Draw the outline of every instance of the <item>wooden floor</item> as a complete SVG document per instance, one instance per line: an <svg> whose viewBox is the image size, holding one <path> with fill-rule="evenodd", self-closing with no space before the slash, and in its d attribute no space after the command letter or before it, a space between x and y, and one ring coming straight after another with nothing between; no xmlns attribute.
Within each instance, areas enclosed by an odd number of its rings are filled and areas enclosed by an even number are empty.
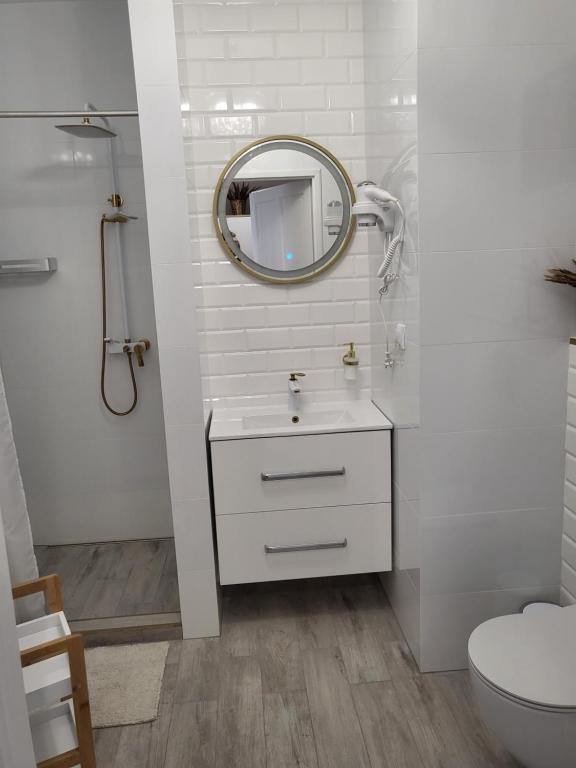
<svg viewBox="0 0 576 768"><path fill-rule="evenodd" d="M518 766L479 723L466 672L420 676L378 582L373 577L350 579L314 580L225 589L222 638L171 642L161 698L159 717L154 723L95 731L99 768L489 768Z"/></svg>
<svg viewBox="0 0 576 768"><path fill-rule="evenodd" d="M35 550L41 575L56 573L60 578L67 618L71 620L102 618L171 612L179 611L178 587L174 543L173 539L160 539L125 542L55 546L36 546Z"/></svg>

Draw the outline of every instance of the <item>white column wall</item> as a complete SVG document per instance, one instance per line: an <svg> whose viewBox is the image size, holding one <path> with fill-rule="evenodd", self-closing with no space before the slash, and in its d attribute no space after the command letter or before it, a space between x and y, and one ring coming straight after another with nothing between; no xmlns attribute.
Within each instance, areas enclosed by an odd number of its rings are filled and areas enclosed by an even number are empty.
<svg viewBox="0 0 576 768"><path fill-rule="evenodd" d="M198 342L193 294L195 287L190 247L184 157L172 0L128 0L140 123L150 246L170 484L184 638L219 635L219 611L206 456Z"/></svg>
<svg viewBox="0 0 576 768"><path fill-rule="evenodd" d="M417 0L363 0L367 177L401 199L407 218L407 232L401 258L396 258L391 268L401 278L392 284L380 307L378 301L381 282L376 276L383 259L384 237L379 231L370 234L370 317L371 323L372 399L394 422L393 451L394 502L393 507L394 553L392 574L385 574L383 580L389 599L414 654L418 659L420 605L419 582L419 487L418 479L419 417L419 290L418 235L417 75ZM393 342L395 324L406 324L407 349L392 369L384 367L386 348L385 318Z"/></svg>

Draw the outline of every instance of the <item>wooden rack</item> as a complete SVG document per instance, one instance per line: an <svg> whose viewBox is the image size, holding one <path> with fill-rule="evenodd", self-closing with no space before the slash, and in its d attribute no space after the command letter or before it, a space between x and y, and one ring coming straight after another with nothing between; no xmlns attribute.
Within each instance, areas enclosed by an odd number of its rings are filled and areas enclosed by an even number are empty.
<svg viewBox="0 0 576 768"><path fill-rule="evenodd" d="M81 635L71 633L64 615L58 576L50 575L17 585L12 589L13 598L18 599L42 592L45 598L47 615L18 625L22 664L33 739L38 768L71 768L76 765L85 768L96 768L83 640Z"/></svg>

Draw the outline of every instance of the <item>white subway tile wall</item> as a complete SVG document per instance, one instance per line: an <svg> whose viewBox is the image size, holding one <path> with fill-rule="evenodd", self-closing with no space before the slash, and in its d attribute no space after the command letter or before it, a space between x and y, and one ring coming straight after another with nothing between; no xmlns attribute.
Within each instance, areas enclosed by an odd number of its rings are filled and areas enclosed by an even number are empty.
<svg viewBox="0 0 576 768"><path fill-rule="evenodd" d="M216 238L211 216L212 196L219 175L230 156L252 140L274 134L301 134L322 144L339 157L354 183L366 178L363 66L362 11L361 1L335 2L252 1L221 5L200 0L174 3L179 62L194 267L204 395L208 406L216 403L233 405L286 402L286 373L295 368L306 371L305 389L330 400L370 397L369 266L367 236L357 234L347 255L334 269L312 282L283 288L259 283L229 263ZM361 363L357 383L344 382L341 344L357 341Z"/></svg>
<svg viewBox="0 0 576 768"><path fill-rule="evenodd" d="M563 521L561 590L563 603L568 604L576 604L576 483L572 482L575 478L570 473L570 467L576 459L576 338L572 338L570 348L570 363L568 379L568 395L566 449L566 474L564 500L564 517Z"/></svg>

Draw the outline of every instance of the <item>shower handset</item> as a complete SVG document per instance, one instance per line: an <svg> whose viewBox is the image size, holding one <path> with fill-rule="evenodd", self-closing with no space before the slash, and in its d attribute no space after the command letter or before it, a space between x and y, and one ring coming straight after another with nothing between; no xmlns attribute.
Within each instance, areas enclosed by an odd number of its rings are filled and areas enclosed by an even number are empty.
<svg viewBox="0 0 576 768"><path fill-rule="evenodd" d="M386 293L389 284L397 277L388 274L394 257L401 247L404 241L405 225L405 216L403 208L399 200L388 192L370 181L364 181L357 185L357 200L352 209L352 213L357 217L358 228L367 229L378 226L386 233L387 239L385 251L385 257L377 273L377 277L384 281L384 288Z"/></svg>

